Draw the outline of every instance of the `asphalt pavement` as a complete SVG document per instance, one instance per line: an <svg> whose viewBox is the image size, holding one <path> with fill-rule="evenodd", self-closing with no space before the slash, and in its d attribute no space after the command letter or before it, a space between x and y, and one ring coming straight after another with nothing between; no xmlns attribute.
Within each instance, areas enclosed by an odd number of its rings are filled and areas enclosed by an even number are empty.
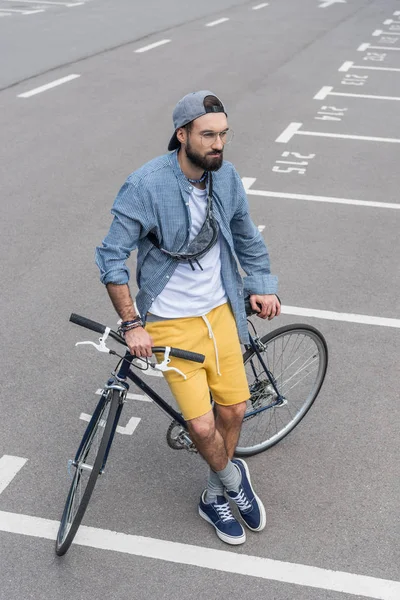
<svg viewBox="0 0 400 600"><path fill-rule="evenodd" d="M2 211L0 243L2 288L0 311L2 371L0 441L0 600L110 597L114 599L260 597L276 600L349 600L355 598L400 599L399 506L399 348L400 304L398 164L400 137L400 13L397 0L272 0L268 3L205 0L200 4L177 0L56 2L0 0L0 103ZM267 527L261 534L249 534L245 545L235 549L223 544L196 512L207 469L199 457L169 449L164 438L169 422L149 401L131 400L124 409L120 426L125 427L133 416L140 421L130 436L118 432L105 476L99 482L83 523L93 529L61 559L54 555L54 528L59 520L68 487L67 460L72 457L86 425L81 413L92 414L101 387L115 364L111 358L74 343L97 336L67 322L72 311L114 327L117 319L94 265L94 249L108 231L112 201L128 174L165 150L172 131L171 113L178 99L192 89L212 89L226 104L235 139L225 152L244 179L254 222L261 228L271 254L273 272L279 276L284 315L269 324L255 320L261 332L292 322L306 322L319 328L327 339L330 356L328 375L316 403L302 424L275 448L248 460L254 484L267 509ZM15 465L15 477L7 476L4 457ZM157 389L164 389L162 379L150 379Z"/></svg>

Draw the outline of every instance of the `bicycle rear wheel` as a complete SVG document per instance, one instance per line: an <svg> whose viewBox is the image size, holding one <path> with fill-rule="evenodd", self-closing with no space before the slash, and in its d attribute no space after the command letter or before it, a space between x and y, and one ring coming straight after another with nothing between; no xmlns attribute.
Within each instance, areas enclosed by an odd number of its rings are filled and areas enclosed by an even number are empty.
<svg viewBox="0 0 400 600"><path fill-rule="evenodd" d="M60 556L66 553L72 543L85 512L104 462L115 431L117 415L120 405L119 398L120 392L116 390L107 390L103 394L82 439L75 459L72 463L73 477L61 520L56 542L56 554Z"/></svg>
<svg viewBox="0 0 400 600"><path fill-rule="evenodd" d="M236 452L236 456L251 456L272 447L292 431L306 414L315 400L323 383L328 363L328 354L326 341L318 330L308 325L295 324L280 328L261 338L264 348L260 353L263 360L284 400L281 404L277 404L277 395L257 355L253 349L248 350L243 356L244 363L250 387L251 396L247 403L247 407Z"/></svg>

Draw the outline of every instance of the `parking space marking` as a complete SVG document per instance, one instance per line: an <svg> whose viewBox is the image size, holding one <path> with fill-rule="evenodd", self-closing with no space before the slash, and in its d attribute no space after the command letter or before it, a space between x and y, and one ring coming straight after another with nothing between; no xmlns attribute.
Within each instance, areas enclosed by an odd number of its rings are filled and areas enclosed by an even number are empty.
<svg viewBox="0 0 400 600"><path fill-rule="evenodd" d="M229 18L223 18L216 20L212 22L206 24L205 26L210 27L212 27L228 21L229 21Z"/></svg>
<svg viewBox="0 0 400 600"><path fill-rule="evenodd" d="M366 141L371 141L385 143L400 143L400 139L394 138L389 138L366 136L362 136L350 134L341 134L326 132L319 132L300 130L302 123L291 123L275 141L278 143L287 143L295 135L299 135L317 137L333 138Z"/></svg>
<svg viewBox="0 0 400 600"><path fill-rule="evenodd" d="M0 459L0 494L5 490L17 474L22 468L26 463L28 459L23 458L14 456L7 455L3 455Z"/></svg>
<svg viewBox="0 0 400 600"><path fill-rule="evenodd" d="M258 10L268 6L270 5L267 3L263 3L252 7L252 10Z"/></svg>
<svg viewBox="0 0 400 600"><path fill-rule="evenodd" d="M372 34L373 37L377 37L389 35L390 36L398 36L400 32L396 31L389 31L375 30Z"/></svg>
<svg viewBox="0 0 400 600"><path fill-rule="evenodd" d="M81 525L73 544L136 556L213 570L314 588L339 592L379 600L397 600L400 596L400 582L299 564L221 550L111 531ZM52 520L4 511L0 511L0 531L55 541L60 522Z"/></svg>
<svg viewBox="0 0 400 600"><path fill-rule="evenodd" d="M159 41L140 48L134 51L136 53L142 53L153 49L171 42L171 40L169 39L165 39Z"/></svg>
<svg viewBox="0 0 400 600"><path fill-rule="evenodd" d="M340 72L348 72L350 68L351 69L361 69L366 70L383 71L396 72L400 72L400 68L382 67L378 67L363 65L354 65L354 62L350 61L347 61L343 63L343 65L337 70Z"/></svg>
<svg viewBox="0 0 400 600"><path fill-rule="evenodd" d="M373 95L365 94L358 94L342 92L333 92L333 86L323 86L319 92L315 95L313 99L318 100L324 100L327 96L331 96L350 97L368 99L400 101L400 97L384 96Z"/></svg>
<svg viewBox="0 0 400 600"><path fill-rule="evenodd" d="M400 48L384 46L374 46L368 43L363 43L356 49L361 52L365 51L369 49L377 50L381 50L400 51Z"/></svg>
<svg viewBox="0 0 400 600"><path fill-rule="evenodd" d="M17 97L22 98L28 98L35 95L43 92L73 80L81 76L78 74L72 74L65 77L54 81L24 93L18 95Z"/></svg>
<svg viewBox="0 0 400 600"><path fill-rule="evenodd" d="M323 0L323 3L319 5L319 8L326 8L331 6L337 3L347 3L347 0Z"/></svg>
<svg viewBox="0 0 400 600"><path fill-rule="evenodd" d="M72 7L82 5L85 3L83 2L74 2L72 3L55 1L45 0L3 0L9 2L30 3L37 5L51 5L68 7Z"/></svg>
<svg viewBox="0 0 400 600"><path fill-rule="evenodd" d="M261 232L265 230L265 226L263 225L259 225L258 228L259 232Z"/></svg>
<svg viewBox="0 0 400 600"><path fill-rule="evenodd" d="M367 201L360 200L325 196L321 196L306 194L301 194L285 192L281 192L258 190L251 189L252 184L256 181L256 179L243 177L242 180L247 195L262 196L272 198L282 198L292 200L297 200L348 205L363 206L371 208L394 209L400 210L400 203L391 203Z"/></svg>
<svg viewBox="0 0 400 600"><path fill-rule="evenodd" d="M10 13L14 13L26 15L35 14L39 12L44 12L44 10L35 10L31 11L27 10L17 9L1 8L0 11L0 12Z"/></svg>
<svg viewBox="0 0 400 600"><path fill-rule="evenodd" d="M331 320L359 324L395 328L400 328L400 319L389 318L358 314L329 311L282 305L281 310L283 314L316 318L324 320Z"/></svg>
<svg viewBox="0 0 400 600"><path fill-rule="evenodd" d="M128 422L126 426L124 427L118 425L115 432L125 435L133 435L133 434L141 420L140 418L135 417L131 417ZM81 421L90 422L92 415L87 414L82 412L79 417ZM104 427L106 422L105 420L100 422L100 427Z"/></svg>

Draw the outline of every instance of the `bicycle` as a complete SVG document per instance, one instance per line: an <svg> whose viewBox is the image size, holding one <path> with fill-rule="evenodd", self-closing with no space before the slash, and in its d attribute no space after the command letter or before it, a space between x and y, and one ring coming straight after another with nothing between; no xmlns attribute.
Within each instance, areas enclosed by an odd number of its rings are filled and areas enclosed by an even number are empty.
<svg viewBox="0 0 400 600"><path fill-rule="evenodd" d="M276 444L292 431L307 413L320 391L326 372L328 360L327 344L322 334L314 327L302 324L294 324L281 327L259 338L253 323L249 320L254 336L249 333L250 342L245 348L243 358L251 395L248 401L236 454L238 456L249 456L262 452ZM119 356L119 361L103 389L102 394L81 441L74 459L69 461L69 471L74 470L56 541L56 554L60 556L67 552L76 534L87 507L98 477L104 473L111 446L129 387L128 378L156 403L171 420L167 433L167 444L174 449L185 449L191 452L196 452L183 417L133 371L132 366L142 370L147 369L168 370L171 356L202 363L205 359L204 355L169 347L153 347L153 353L164 353L164 359L157 364L133 356L127 351L123 357L105 346L108 336L126 346L124 339L116 332L101 324L72 313L69 321L102 334L98 345L91 341L76 344L92 344L97 350ZM253 313L248 303L246 309L248 316Z"/></svg>

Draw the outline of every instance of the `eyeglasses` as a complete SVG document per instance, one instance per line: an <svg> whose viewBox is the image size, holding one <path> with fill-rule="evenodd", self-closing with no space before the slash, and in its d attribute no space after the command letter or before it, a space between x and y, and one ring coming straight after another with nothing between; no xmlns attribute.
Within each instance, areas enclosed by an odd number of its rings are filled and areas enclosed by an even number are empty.
<svg viewBox="0 0 400 600"><path fill-rule="evenodd" d="M233 140L234 134L233 130L229 129L222 132L205 132L200 134L203 147L209 147L213 145L217 141L218 137L219 137L223 145L229 144Z"/></svg>

